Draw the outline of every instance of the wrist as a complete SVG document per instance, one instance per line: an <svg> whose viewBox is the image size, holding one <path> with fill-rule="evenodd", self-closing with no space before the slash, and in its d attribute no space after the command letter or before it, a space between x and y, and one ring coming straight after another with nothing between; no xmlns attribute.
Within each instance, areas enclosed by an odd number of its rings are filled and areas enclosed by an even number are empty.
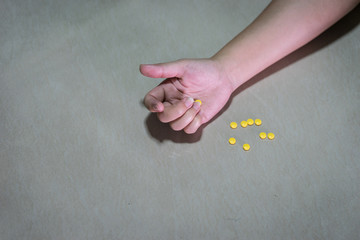
<svg viewBox="0 0 360 240"><path fill-rule="evenodd" d="M248 80L246 77L245 73L242 69L241 63L236 60L232 60L231 57L221 53L218 53L216 54L210 58L217 66L220 70L221 73L227 78L230 83L232 92L234 91L240 86Z"/></svg>

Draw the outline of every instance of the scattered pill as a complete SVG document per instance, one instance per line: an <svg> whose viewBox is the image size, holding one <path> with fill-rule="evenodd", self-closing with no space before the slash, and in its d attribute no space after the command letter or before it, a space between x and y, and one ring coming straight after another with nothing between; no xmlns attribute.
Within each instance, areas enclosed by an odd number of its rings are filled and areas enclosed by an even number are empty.
<svg viewBox="0 0 360 240"><path fill-rule="evenodd" d="M268 133L268 139L272 140L272 139L276 138L275 137L274 133Z"/></svg>
<svg viewBox="0 0 360 240"><path fill-rule="evenodd" d="M232 138L229 139L229 143L232 145L234 145L236 143L236 139L232 137Z"/></svg>
<svg viewBox="0 0 360 240"><path fill-rule="evenodd" d="M247 121L241 121L240 125L244 128L247 127L248 124Z"/></svg>
<svg viewBox="0 0 360 240"><path fill-rule="evenodd" d="M247 127L248 125L251 126L255 123L255 125L259 126L262 125L262 120L260 119L255 119L255 122L252 118L249 119L245 121L241 121L240 124L243 128ZM261 132L260 131L259 136L261 139L265 139L267 138L271 140L272 140L275 138L275 134L271 132L267 133L263 132ZM232 146L233 145L236 143L236 139L234 137L230 137L232 138L229 138L229 142ZM242 146L245 151L249 151L250 149L250 145L246 143ZM231 122L229 126L233 129L237 128L238 124L235 122ZM199 100L201 104L201 102L199 99L198 102ZM196 99L195 101L197 101Z"/></svg>
<svg viewBox="0 0 360 240"><path fill-rule="evenodd" d="M255 125L260 126L262 123L261 119L255 119Z"/></svg>
<svg viewBox="0 0 360 240"><path fill-rule="evenodd" d="M254 120L252 119L248 119L247 122L248 125L251 126L254 124Z"/></svg>
<svg viewBox="0 0 360 240"><path fill-rule="evenodd" d="M250 145L248 144L244 144L243 147L244 150L246 151L250 150Z"/></svg>
<svg viewBox="0 0 360 240"><path fill-rule="evenodd" d="M266 134L265 132L261 132L259 135L259 136L261 139L265 139L267 135Z"/></svg>
<svg viewBox="0 0 360 240"><path fill-rule="evenodd" d="M201 100L197 99L193 102L199 102L200 104L201 106L202 104Z"/></svg>

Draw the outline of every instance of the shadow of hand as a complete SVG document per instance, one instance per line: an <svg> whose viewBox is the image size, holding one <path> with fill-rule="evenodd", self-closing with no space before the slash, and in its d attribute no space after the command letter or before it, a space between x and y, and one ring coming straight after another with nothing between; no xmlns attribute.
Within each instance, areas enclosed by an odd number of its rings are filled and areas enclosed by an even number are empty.
<svg viewBox="0 0 360 240"><path fill-rule="evenodd" d="M157 117L155 113L150 113L146 119L145 122L148 133L148 135L160 142L162 142L166 140L169 140L176 143L191 143L198 142L201 138L203 127L200 127L195 134L187 134L183 131L176 131L172 130L169 124L160 122Z"/></svg>

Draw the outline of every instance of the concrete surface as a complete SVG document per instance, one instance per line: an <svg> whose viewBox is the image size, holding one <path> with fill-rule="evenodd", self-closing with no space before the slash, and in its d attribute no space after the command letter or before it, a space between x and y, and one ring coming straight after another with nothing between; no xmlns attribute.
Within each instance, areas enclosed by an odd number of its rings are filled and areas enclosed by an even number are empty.
<svg viewBox="0 0 360 240"><path fill-rule="evenodd" d="M134 0L114 1L0 0L0 239L257 239L360 239L360 26L360 11L359 7L317 39L268 69L239 89L225 111L198 133L191 136L171 131L166 124L162 124L141 105L144 94L162 80L146 79L138 73L138 64L168 61L186 57L207 57L213 54L254 19L270 1L217 1L213 0L155 1ZM231 121L240 121L251 117L263 119L263 126L232 130L228 127ZM274 141L261 141L257 136L259 130L277 134ZM235 136L239 143L232 147L226 142L230 136ZM246 153L240 148L245 141L251 144L252 150Z"/></svg>

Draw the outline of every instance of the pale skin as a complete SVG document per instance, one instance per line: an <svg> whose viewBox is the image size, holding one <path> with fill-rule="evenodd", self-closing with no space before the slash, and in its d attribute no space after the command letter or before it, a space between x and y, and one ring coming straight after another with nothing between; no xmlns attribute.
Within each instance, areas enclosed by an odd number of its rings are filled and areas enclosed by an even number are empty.
<svg viewBox="0 0 360 240"><path fill-rule="evenodd" d="M150 112L155 112L161 122L168 123L176 131L184 130L188 134L195 133L201 125L209 121L224 107L231 95L238 87L269 66L312 40L344 16L358 4L360 0L274 0L267 7L247 28L240 33L211 58L201 59L183 59L172 62L156 64L140 64L140 71L145 76L153 78L166 78L163 82L148 93L144 99L144 103ZM202 101L201 105L193 100L198 98Z"/></svg>

